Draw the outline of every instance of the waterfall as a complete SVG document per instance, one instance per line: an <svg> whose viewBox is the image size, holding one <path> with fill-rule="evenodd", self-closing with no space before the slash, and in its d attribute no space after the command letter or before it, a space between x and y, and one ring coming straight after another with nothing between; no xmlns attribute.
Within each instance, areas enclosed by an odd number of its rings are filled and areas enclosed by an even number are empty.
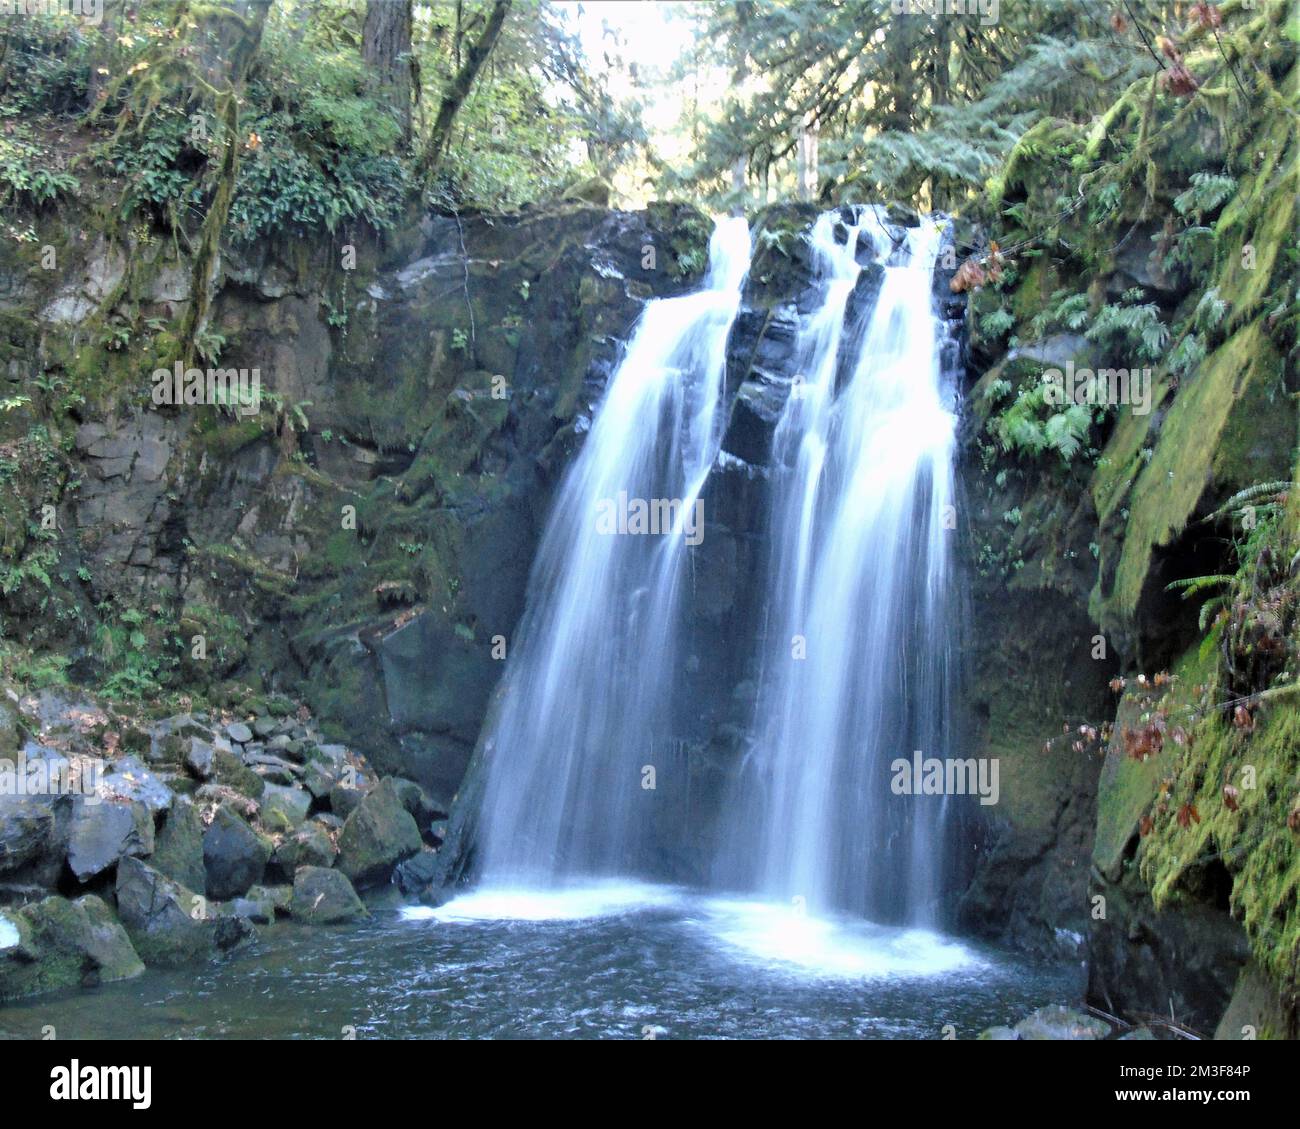
<svg viewBox="0 0 1300 1129"><path fill-rule="evenodd" d="M942 798L892 794L890 764L917 751L940 757L950 740L947 690L951 625L947 612L949 556L944 526L951 502L954 422L941 372L941 324L932 309L932 275L941 229L930 220L913 229L887 228L880 208L823 214L812 231L818 304L802 320L796 345L797 377L774 436L771 547L764 646L752 740L727 807L716 875L721 884L825 912L844 911L881 920L932 923L942 863ZM852 326L855 287L870 309Z"/></svg>
<svg viewBox="0 0 1300 1129"><path fill-rule="evenodd" d="M648 303L597 410L581 452L559 487L530 577L527 607L511 649L495 714L482 737L487 774L479 820L478 848L483 881L492 885L553 886L572 877L636 873L645 870L657 791L644 786L642 768L655 762L656 744L671 732L671 689L687 546L701 535L699 494L721 445L726 340L737 313L751 250L744 219L719 219L711 240L709 273L698 292Z"/></svg>

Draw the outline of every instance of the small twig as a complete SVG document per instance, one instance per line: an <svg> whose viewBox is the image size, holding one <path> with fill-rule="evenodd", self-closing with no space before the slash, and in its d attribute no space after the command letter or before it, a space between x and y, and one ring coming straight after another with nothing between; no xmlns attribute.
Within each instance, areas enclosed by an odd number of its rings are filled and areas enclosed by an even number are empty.
<svg viewBox="0 0 1300 1129"><path fill-rule="evenodd" d="M1125 7L1129 14L1135 28L1138 32L1144 43L1148 51L1156 62L1161 70L1167 69L1164 63L1150 42L1145 31L1139 22L1128 0L1124 0Z"/></svg>

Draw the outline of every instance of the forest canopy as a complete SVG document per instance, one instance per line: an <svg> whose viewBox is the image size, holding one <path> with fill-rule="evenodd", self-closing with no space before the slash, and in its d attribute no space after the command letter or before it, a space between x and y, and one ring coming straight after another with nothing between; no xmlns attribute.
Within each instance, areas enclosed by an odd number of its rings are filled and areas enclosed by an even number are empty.
<svg viewBox="0 0 1300 1129"><path fill-rule="evenodd" d="M1137 79L1159 75L1162 97L1242 100L1260 73L1235 33L1255 6L1240 3L1053 0L1049 3L902 3L898 0L743 0L722 4L609 5L522 0L136 0L104 0L98 21L78 17L75 4L45 5L39 18L11 13L0 17L0 116L4 122L0 196L39 204L75 191L79 169L91 164L124 177L123 213L141 210L174 227L205 212L223 177L233 178L228 220L233 237L251 241L278 229L326 228L359 219L382 231L417 196L442 209L507 209L569 195L635 206L660 197L748 207L790 198L844 201L884 199L949 210L978 198L1025 133L1045 118L1094 121ZM1211 37L1218 50L1197 74L1180 62L1190 42ZM68 167L51 167L56 133L81 132Z"/></svg>

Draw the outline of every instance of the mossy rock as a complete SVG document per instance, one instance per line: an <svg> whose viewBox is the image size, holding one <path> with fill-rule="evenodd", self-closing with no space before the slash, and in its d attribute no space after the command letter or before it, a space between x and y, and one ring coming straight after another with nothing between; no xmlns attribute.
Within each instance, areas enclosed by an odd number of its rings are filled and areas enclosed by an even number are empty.
<svg viewBox="0 0 1300 1129"><path fill-rule="evenodd" d="M0 937L12 937L9 930L17 933L17 941L0 948L0 1001L66 988L88 987L141 975L145 968L122 925L99 896L87 895L73 901L55 895L16 911L0 910Z"/></svg>

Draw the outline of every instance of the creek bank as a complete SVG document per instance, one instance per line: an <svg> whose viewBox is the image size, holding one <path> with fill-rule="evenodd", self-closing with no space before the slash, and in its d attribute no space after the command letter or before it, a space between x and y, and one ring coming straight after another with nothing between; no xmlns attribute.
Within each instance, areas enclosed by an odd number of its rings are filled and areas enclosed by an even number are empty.
<svg viewBox="0 0 1300 1129"><path fill-rule="evenodd" d="M148 967L173 968L213 959L248 942L258 927L286 919L304 925L336 925L367 917L365 897L385 898L400 862L408 889L438 846L446 805L411 780L379 775L361 753L323 738L307 707L281 695L254 702L252 709L186 712L155 720L77 694L48 691L25 695L6 685L0 756L48 764L46 793L0 792L0 1000L132 978ZM73 763L95 769L77 780L65 772Z"/></svg>

